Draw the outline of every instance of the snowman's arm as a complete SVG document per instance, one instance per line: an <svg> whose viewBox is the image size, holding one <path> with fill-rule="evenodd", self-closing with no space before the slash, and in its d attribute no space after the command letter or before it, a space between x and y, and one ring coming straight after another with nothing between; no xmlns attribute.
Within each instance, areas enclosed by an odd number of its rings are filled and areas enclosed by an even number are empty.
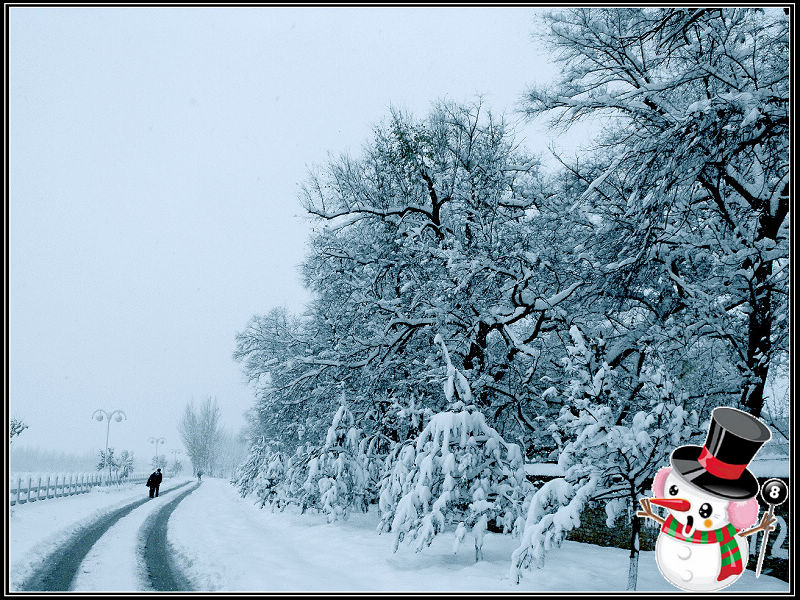
<svg viewBox="0 0 800 600"><path fill-rule="evenodd" d="M649 499L645 498L641 498L639 501L642 506L644 510L642 511L637 511L636 515L642 517L647 517L651 518L656 521L660 524L664 524L665 520L656 514L652 512L650 505Z"/></svg>
<svg viewBox="0 0 800 600"><path fill-rule="evenodd" d="M774 516L769 515L769 513L765 512L759 524L752 528L738 532L739 537L746 537L753 534L768 528L771 531L775 530L775 524L777 520Z"/></svg>

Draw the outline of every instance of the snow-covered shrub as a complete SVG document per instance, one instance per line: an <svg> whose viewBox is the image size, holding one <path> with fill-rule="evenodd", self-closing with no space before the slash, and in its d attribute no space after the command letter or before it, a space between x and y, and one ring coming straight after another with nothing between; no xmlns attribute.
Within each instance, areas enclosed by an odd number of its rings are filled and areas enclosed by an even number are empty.
<svg viewBox="0 0 800 600"><path fill-rule="evenodd" d="M382 481L392 469L397 455L397 449L409 439L415 439L433 412L422 403L412 394L406 399L389 396L375 403L374 407L366 412L361 422L368 433L360 442L358 452L361 464L366 471L365 500L368 504L378 504Z"/></svg>
<svg viewBox="0 0 800 600"><path fill-rule="evenodd" d="M304 502L306 506L314 506L327 515L330 521L346 517L349 510L353 508L362 511L366 511L371 492L367 489L369 479L364 457L359 451L364 449L361 443L363 436L361 429L355 426L355 421L351 412L343 402L335 414L324 443L318 450L313 451L308 462L306 479L303 485Z"/></svg>
<svg viewBox="0 0 800 600"><path fill-rule="evenodd" d="M294 504L300 507L301 513L304 513L309 507L308 500L305 494L304 485L308 476L308 472L309 464L315 451L314 447L310 443L306 442L296 448L295 452L289 460L284 474L283 481L279 488L279 498L282 504L282 508L289 504Z"/></svg>
<svg viewBox="0 0 800 600"><path fill-rule="evenodd" d="M379 496L379 508L381 516L378 527L378 532L388 532L391 527L398 501L410 491L414 482L415 441L411 440L394 447L387 460L388 469L381 482Z"/></svg>
<svg viewBox="0 0 800 600"><path fill-rule="evenodd" d="M118 478L123 480L128 478L133 473L135 460L134 453L124 449L119 456L118 465L118 470L117 472Z"/></svg>
<svg viewBox="0 0 800 600"><path fill-rule="evenodd" d="M561 477L547 482L531 496L520 545L512 554L511 576L518 583L523 571L532 566L540 569L544 564L545 555L551 548L559 548L568 531L580 525L580 514L587 500L596 488L596 481L591 479L578 488Z"/></svg>
<svg viewBox="0 0 800 600"><path fill-rule="evenodd" d="M251 445L246 461L237 468L231 480L232 484L237 487L241 496L246 497L252 493L261 509L268 504L281 508L285 503L280 495L285 482L286 460L283 454L274 448L274 444L268 442L264 436L259 436Z"/></svg>
<svg viewBox="0 0 800 600"><path fill-rule="evenodd" d="M491 520L506 533L517 531L522 522L522 507L526 491L530 485L525 478L521 453L517 445L505 442L498 432L488 425L482 413L458 401L447 411L434 415L417 440L397 447L391 470L383 480L380 498L381 521L378 529L392 532L395 552L402 541L410 541L419 552L449 525L456 525L456 549L468 530L474 536L476 561L482 558L483 537Z"/></svg>
<svg viewBox="0 0 800 600"><path fill-rule="evenodd" d="M261 436L252 441L247 458L243 463L238 466L230 482L238 489L241 496L245 497L253 491L256 479L265 465L269 457L271 450L264 436Z"/></svg>
<svg viewBox="0 0 800 600"><path fill-rule="evenodd" d="M124 449L119 455L115 455L115 448L108 448L107 452L103 450L99 451L99 459L96 468L97 471L107 470L108 481L119 483L128 477L133 471L135 458L133 452Z"/></svg>
<svg viewBox="0 0 800 600"><path fill-rule="evenodd" d="M286 503L281 493L284 482L285 471L286 467L284 455L280 451L276 451L269 454L256 479L254 487L255 489L254 494L258 501L261 508L268 504L272 505L275 508L282 508Z"/></svg>
<svg viewBox="0 0 800 600"><path fill-rule="evenodd" d="M397 446L389 462L390 466L382 482L379 505L381 513L379 531L392 531L394 552L404 540L411 541L419 552L449 525L456 525L455 552L469 529L474 537L476 562L482 558L483 537L491 520L506 533L516 531L522 520L521 508L529 485L524 473L522 453L517 445L507 443L498 432L487 424L484 415L469 403L472 397L468 380L453 364L442 337L437 335L434 341L441 346L446 368L444 392L450 409L433 415L416 440Z"/></svg>
<svg viewBox="0 0 800 600"><path fill-rule="evenodd" d="M550 428L560 447L559 464L566 476L549 482L537 491L531 500L521 544L512 557L511 575L518 581L523 571L530 566L541 567L547 550L558 546L568 531L580 525L579 515L589 500L600 500L605 503L609 524L625 511L632 516L631 563L629 586L635 583L639 522L635 515L639 497L643 495L657 469L667 462L671 451L697 433L698 415L683 408L683 394L677 390L663 367L642 367L632 390L626 388L625 378L605 361L606 346L602 338L587 343L579 328L573 325L570 330L573 345L569 346L563 362L569 380L565 393L566 397L558 419Z"/></svg>

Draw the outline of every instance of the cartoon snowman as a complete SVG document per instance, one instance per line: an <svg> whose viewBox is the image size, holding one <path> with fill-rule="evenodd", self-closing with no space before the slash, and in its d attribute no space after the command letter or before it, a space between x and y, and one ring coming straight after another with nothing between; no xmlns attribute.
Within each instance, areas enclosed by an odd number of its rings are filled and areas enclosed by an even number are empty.
<svg viewBox="0 0 800 600"><path fill-rule="evenodd" d="M654 519L662 525L656 544L656 562L662 574L670 583L683 590L693 592L715 591L731 585L742 575L748 558L748 544L746 537L762 530L775 530L775 518L765 513L757 526L750 528L757 520L759 509L756 497L759 487L757 480L747 467L762 445L771 438L771 432L760 420L747 413L728 407L720 407L713 410L705 446L683 446L674 450L670 459L671 467L662 468L655 476L653 486L655 497L639 499L643 509L637 515ZM651 504L665 508L669 511L665 519L652 512Z"/></svg>

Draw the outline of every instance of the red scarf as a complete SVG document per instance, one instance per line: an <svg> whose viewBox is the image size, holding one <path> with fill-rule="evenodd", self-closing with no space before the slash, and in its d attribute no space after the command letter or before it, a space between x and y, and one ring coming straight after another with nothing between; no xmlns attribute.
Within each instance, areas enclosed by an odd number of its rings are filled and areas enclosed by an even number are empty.
<svg viewBox="0 0 800 600"><path fill-rule="evenodd" d="M721 559L721 570L716 580L721 581L732 575L738 575L742 573L744 568L736 536L737 531L731 523L721 528L709 531L696 530L687 538L683 531L683 525L669 514L660 531L680 540L700 544L716 543L720 545Z"/></svg>

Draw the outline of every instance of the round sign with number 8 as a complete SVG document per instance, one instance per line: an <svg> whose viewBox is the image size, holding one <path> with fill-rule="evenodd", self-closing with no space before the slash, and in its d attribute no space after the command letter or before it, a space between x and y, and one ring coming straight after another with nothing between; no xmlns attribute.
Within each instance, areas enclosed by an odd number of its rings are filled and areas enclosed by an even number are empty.
<svg viewBox="0 0 800 600"><path fill-rule="evenodd" d="M762 487L761 495L764 501L769 505L779 505L786 501L788 497L788 486L781 479L769 479Z"/></svg>

